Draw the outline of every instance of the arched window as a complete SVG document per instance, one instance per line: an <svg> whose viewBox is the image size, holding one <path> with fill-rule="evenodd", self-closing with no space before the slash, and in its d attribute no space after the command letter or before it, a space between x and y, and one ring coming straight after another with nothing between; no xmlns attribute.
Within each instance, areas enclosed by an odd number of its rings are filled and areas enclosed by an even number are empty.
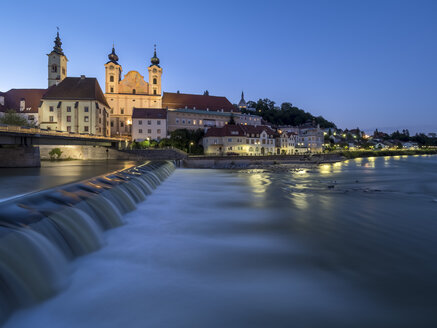
<svg viewBox="0 0 437 328"><path fill-rule="evenodd" d="M136 89L133 89L132 92L134 94L136 94Z"/></svg>
<svg viewBox="0 0 437 328"><path fill-rule="evenodd" d="M110 82L114 82L114 77L112 74L110 77Z"/></svg>
<svg viewBox="0 0 437 328"><path fill-rule="evenodd" d="M155 95L157 94L157 90L155 88L153 91L154 96Z"/></svg>
<svg viewBox="0 0 437 328"><path fill-rule="evenodd" d="M153 78L153 84L157 84L157 79L155 78Z"/></svg>
<svg viewBox="0 0 437 328"><path fill-rule="evenodd" d="M57 65L53 64L51 68L52 70L52 72L56 73L57 71Z"/></svg>

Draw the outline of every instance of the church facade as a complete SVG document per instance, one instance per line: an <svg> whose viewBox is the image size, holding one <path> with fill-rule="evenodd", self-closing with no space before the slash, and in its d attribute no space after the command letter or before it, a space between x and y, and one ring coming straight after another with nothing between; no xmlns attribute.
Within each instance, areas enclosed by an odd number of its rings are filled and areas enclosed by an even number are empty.
<svg viewBox="0 0 437 328"><path fill-rule="evenodd" d="M159 64L160 62L156 54L156 49L155 47L154 55L151 59L151 64L147 67L148 81L137 71L130 71L122 77L122 66L118 63L119 59L113 46L111 53L108 56L109 61L105 64L105 96L111 109L111 120L110 124L112 136L130 136L132 132L132 116L134 108L162 108L162 87L161 83L162 69Z"/></svg>

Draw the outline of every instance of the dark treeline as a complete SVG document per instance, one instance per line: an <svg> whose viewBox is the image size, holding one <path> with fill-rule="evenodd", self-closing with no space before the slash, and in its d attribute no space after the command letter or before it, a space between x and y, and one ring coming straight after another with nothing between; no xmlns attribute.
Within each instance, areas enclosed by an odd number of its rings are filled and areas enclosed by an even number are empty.
<svg viewBox="0 0 437 328"><path fill-rule="evenodd" d="M437 138L432 138L423 133L418 133L412 136L410 134L408 129L405 129L401 132L397 130L391 134L386 134L388 133L381 132L376 129L374 132L374 138L379 138L383 140L398 140L404 142L415 142L422 146L437 146Z"/></svg>
<svg viewBox="0 0 437 328"><path fill-rule="evenodd" d="M276 106L275 102L266 98L264 99L260 99L256 102L250 100L247 104L247 108L256 108L256 114L261 116L264 120L276 125L288 125L297 126L305 123L314 121L319 124L321 128L337 128L334 123L327 120L321 116L316 117L309 113L292 105L292 103L288 102L282 103L280 107ZM242 113L251 113L251 112L243 109Z"/></svg>

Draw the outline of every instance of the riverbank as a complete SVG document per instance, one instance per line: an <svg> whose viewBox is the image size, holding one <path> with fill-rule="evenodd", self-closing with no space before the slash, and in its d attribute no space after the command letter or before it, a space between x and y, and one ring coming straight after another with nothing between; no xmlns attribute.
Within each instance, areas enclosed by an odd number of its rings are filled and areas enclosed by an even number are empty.
<svg viewBox="0 0 437 328"><path fill-rule="evenodd" d="M362 158L373 157L396 156L400 156L423 155L437 155L437 149L427 149L407 150L403 150L380 150L376 151L374 150L350 151L346 151L338 152L337 154L347 159Z"/></svg>

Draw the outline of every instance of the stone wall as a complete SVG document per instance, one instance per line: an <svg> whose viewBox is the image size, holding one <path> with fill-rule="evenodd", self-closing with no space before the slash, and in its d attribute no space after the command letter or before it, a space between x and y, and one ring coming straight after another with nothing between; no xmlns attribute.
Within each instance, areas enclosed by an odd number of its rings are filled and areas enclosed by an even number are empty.
<svg viewBox="0 0 437 328"><path fill-rule="evenodd" d="M0 167L5 168L33 167L40 167L40 152L39 147L0 147Z"/></svg>
<svg viewBox="0 0 437 328"><path fill-rule="evenodd" d="M50 159L49 152L54 148L60 148L62 152L61 158L65 159L69 158L73 159L88 160L104 160L108 159L123 160L179 160L186 158L187 154L177 149L155 149L133 150L121 150L121 151L110 148L95 146L40 146L41 152L41 159Z"/></svg>
<svg viewBox="0 0 437 328"><path fill-rule="evenodd" d="M258 156L222 156L224 157L216 156L206 156L190 157L184 160L183 161L183 166L189 168L247 168L268 166L278 164L290 164L303 165L312 164L329 163L341 161L342 157L336 154L319 154L315 155L292 155Z"/></svg>

